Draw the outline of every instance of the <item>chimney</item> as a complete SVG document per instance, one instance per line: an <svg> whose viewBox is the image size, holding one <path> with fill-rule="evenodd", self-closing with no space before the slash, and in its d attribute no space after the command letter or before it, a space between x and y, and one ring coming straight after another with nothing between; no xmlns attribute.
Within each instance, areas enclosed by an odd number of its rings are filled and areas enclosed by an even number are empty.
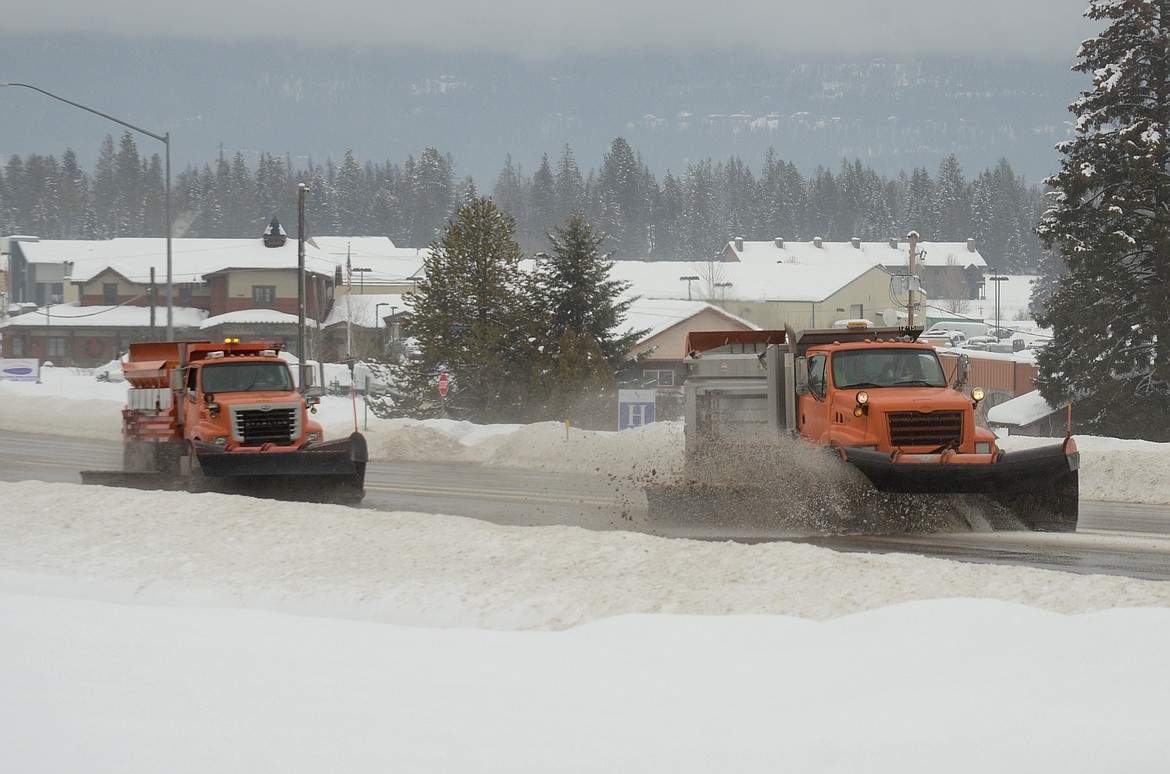
<svg viewBox="0 0 1170 774"><path fill-rule="evenodd" d="M974 238L968 238L966 241L968 251L973 253L976 252L976 247Z"/></svg>
<svg viewBox="0 0 1170 774"><path fill-rule="evenodd" d="M743 237L736 237L734 241L735 243L735 248L737 252L742 252L744 247L744 241Z"/></svg>
<svg viewBox="0 0 1170 774"><path fill-rule="evenodd" d="M893 249L898 249L898 240L895 236L889 239L889 246Z"/></svg>
<svg viewBox="0 0 1170 774"><path fill-rule="evenodd" d="M815 237L813 240L813 245L818 249L822 248L823 241L822 237Z"/></svg>
<svg viewBox="0 0 1170 774"><path fill-rule="evenodd" d="M856 249L860 249L861 245L861 240L857 237L852 237L851 242L852 246Z"/></svg>
<svg viewBox="0 0 1170 774"><path fill-rule="evenodd" d="M784 249L784 238L775 238L774 242L777 248Z"/></svg>
<svg viewBox="0 0 1170 774"><path fill-rule="evenodd" d="M274 248L282 247L287 242L287 236L279 223L275 215L263 235L263 242L265 247Z"/></svg>

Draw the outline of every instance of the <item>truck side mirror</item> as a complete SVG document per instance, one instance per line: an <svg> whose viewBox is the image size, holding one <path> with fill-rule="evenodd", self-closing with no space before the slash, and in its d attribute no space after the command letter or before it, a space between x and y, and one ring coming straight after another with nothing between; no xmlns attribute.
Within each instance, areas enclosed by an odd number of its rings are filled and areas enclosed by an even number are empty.
<svg viewBox="0 0 1170 774"><path fill-rule="evenodd" d="M297 382L300 390L303 394L308 394L308 390L314 386L315 379L314 378L315 374L311 364L301 362L298 366L298 378Z"/></svg>
<svg viewBox="0 0 1170 774"><path fill-rule="evenodd" d="M809 391L809 383L807 359L803 356L795 359L794 367L795 375L794 373L795 389L798 395L806 395Z"/></svg>
<svg viewBox="0 0 1170 774"><path fill-rule="evenodd" d="M959 356L957 364L955 380L953 385L954 389L961 390L967 384L970 374L970 364L969 357L964 354Z"/></svg>

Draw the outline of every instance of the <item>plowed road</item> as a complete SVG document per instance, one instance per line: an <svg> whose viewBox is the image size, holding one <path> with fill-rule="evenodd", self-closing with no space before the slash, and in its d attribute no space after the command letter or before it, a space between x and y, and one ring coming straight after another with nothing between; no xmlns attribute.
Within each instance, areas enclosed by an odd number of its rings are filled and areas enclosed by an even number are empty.
<svg viewBox="0 0 1170 774"><path fill-rule="evenodd" d="M598 530L624 529L675 537L754 541L776 539L766 534L731 534L647 522L644 496L632 482L614 482L595 476L487 469L463 465L424 463L370 463L367 473L367 494L363 510L404 510L472 517L510 526L569 525ZM1065 535L1002 532L968 534L803 538L809 542L843 551L904 552L963 561L993 563L1170 581L1170 506L1082 501L1077 534ZM79 483L82 469L118 469L121 457L121 443L7 432L0 435L0 481L34 480Z"/></svg>

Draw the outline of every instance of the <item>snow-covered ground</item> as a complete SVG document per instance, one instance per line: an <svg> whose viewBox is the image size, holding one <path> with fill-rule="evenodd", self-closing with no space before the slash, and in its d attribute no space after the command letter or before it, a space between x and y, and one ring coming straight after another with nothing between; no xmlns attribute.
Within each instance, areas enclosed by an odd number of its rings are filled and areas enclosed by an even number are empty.
<svg viewBox="0 0 1170 774"><path fill-rule="evenodd" d="M0 485L0 772L636 771L971 772L1162 772L1170 758L1170 583L960 563L907 556L846 554L795 544L718 544L559 527L503 527L451 516L253 501L242 498L26 482ZM456 459L493 466L625 474L637 467L669 468L681 462L681 429L668 423L623 433L590 433L556 424L497 426L378 419L347 399L326 398L319 416L334 434L363 428L376 459ZM41 384L0 383L0 430L116 438L125 387L66 369L46 369ZM1170 503L1169 445L1080 437L1082 498Z"/></svg>

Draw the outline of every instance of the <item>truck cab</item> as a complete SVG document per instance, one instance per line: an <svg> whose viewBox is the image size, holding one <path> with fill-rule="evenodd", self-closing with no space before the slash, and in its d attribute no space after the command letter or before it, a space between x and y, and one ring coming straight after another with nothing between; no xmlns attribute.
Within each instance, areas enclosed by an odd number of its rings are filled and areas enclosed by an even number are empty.
<svg viewBox="0 0 1170 774"><path fill-rule="evenodd" d="M940 455L980 455L980 459L971 456L964 461L987 462L996 450L994 433L977 424L975 408L983 393L977 389L969 396L951 388L935 350L931 345L906 340L873 338L859 341L836 341L811 347L804 354L807 378L798 390L797 430L803 438L838 449L852 447L886 453Z"/></svg>
<svg viewBox="0 0 1170 774"><path fill-rule="evenodd" d="M181 404L186 437L195 444L211 444L225 451L265 448L299 447L304 444L324 440L321 425L308 417L317 400L312 397L304 397L298 392L288 365L273 348L258 349L239 344L220 350L191 351L189 363L178 371L183 384Z"/></svg>

